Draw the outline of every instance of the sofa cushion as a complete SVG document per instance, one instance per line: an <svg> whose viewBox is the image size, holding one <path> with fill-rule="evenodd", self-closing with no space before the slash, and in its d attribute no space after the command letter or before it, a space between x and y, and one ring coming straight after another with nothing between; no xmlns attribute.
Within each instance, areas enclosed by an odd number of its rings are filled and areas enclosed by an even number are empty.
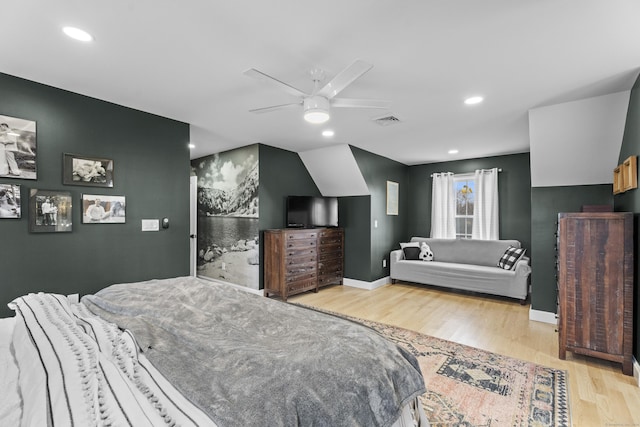
<svg viewBox="0 0 640 427"><path fill-rule="evenodd" d="M421 248L417 246L406 246L402 249L406 260L419 260L420 252L421 252Z"/></svg>
<svg viewBox="0 0 640 427"><path fill-rule="evenodd" d="M526 250L522 248L516 248L512 246L509 246L499 260L497 266L503 269L508 270L513 270L516 264L524 255Z"/></svg>
<svg viewBox="0 0 640 427"><path fill-rule="evenodd" d="M412 237L411 242L424 242L429 245L434 255L433 261L462 263L492 267L496 267L496 263L504 253L509 246L520 248L522 244L517 240L491 240L469 239L441 239L421 237Z"/></svg>

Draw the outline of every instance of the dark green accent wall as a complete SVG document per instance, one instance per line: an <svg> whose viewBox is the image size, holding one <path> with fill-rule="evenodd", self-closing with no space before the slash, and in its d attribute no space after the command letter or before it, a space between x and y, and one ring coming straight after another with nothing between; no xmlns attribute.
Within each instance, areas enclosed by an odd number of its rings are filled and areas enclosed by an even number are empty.
<svg viewBox="0 0 640 427"><path fill-rule="evenodd" d="M638 282L638 277L640 274L640 255L638 251L640 247L639 239L640 229L640 223L639 219L640 213L640 189L635 189L613 196L615 211L628 212L634 212L634 242L635 266L634 287L635 291L634 304L634 329L635 333L634 346L634 355L636 359L640 361L640 286ZM622 163L625 159L632 155L640 156L640 77L638 77L631 92L626 122L618 164Z"/></svg>
<svg viewBox="0 0 640 427"><path fill-rule="evenodd" d="M263 240L264 230L282 228L286 227L286 198L290 195L320 196L320 192L297 153L262 144L259 144L259 201L260 207L259 218L260 240L260 264L259 271L260 283L259 288L263 290L263 267L264 251Z"/></svg>
<svg viewBox="0 0 640 427"><path fill-rule="evenodd" d="M583 205L612 205L612 184L601 184L599 185L573 186L543 187L535 187L531 189L532 212L531 216L532 252L531 257L532 265L531 285L532 289L531 304L533 310L557 313L556 298L556 237L558 212L580 212Z"/></svg>
<svg viewBox="0 0 640 427"><path fill-rule="evenodd" d="M408 217L407 204L408 206L407 166L403 164L358 148L351 145L351 150L369 190L369 208L368 217L361 200L351 203L350 206L358 205L356 218L354 213L347 213L346 217L351 220L345 229L345 250L349 251L345 256L345 262L349 265L345 269L345 277L370 282L384 277L389 276L389 252L396 248L406 234L406 226ZM386 211L387 193L387 181L392 181L399 184L399 198L398 215L387 215ZM350 265L353 261L346 256L355 250L359 252L366 251L368 255L368 263L364 258L355 265ZM369 247L362 246L369 235ZM345 203L346 198L341 198L341 203ZM383 260L386 260L386 267L383 267Z"/></svg>
<svg viewBox="0 0 640 427"><path fill-rule="evenodd" d="M0 282L0 318L13 315L6 305L14 298L29 292L43 291L65 294L77 293L82 294L92 293L112 283L189 275L189 126L190 125L0 73L0 114L37 121L37 180L0 178L0 183L21 184L22 219L0 219L0 232L3 244L0 266L3 276ZM73 231L69 233L28 233L28 193L32 189L71 191L73 206ZM62 185L62 153L71 153L114 159L114 188L70 186ZM121 195L126 197L126 224L81 224L80 195L91 194ZM141 232L141 218L170 218L170 228L156 232Z"/></svg>
<svg viewBox="0 0 640 427"><path fill-rule="evenodd" d="M361 196L339 197L339 225L344 228L345 237L344 253L345 267L344 276L347 278L369 282L370 281L372 236L370 219L371 213L371 196Z"/></svg>
<svg viewBox="0 0 640 427"><path fill-rule="evenodd" d="M369 282L389 275L388 266L389 253L405 234L404 229L406 222L406 165L388 159L351 146L355 159L371 192L369 196L339 197L339 225L345 229L345 277ZM319 196L320 192L308 172L298 154L266 145L260 143L260 185L259 189L261 242L264 229L285 227L286 199L287 195L302 195ZM400 184L400 216L386 216L386 183L387 179ZM263 289L263 262L264 250L261 249L260 288ZM382 259L387 259L387 268L382 267ZM378 220L378 228L373 227L373 219Z"/></svg>
<svg viewBox="0 0 640 427"><path fill-rule="evenodd" d="M515 239L520 241L523 247L530 251L532 247L531 236L531 189L529 153L518 154L418 165L409 167L409 200L408 233L405 237L420 236L429 237L431 229L431 223L432 173L451 172L458 174L473 172L477 169L488 169L496 167L502 169L499 175L500 239Z"/></svg>

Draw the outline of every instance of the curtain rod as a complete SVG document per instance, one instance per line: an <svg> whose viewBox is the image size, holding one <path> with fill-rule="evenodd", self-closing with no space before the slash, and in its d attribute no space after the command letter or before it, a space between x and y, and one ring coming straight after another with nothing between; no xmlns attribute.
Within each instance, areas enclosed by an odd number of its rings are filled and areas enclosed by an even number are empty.
<svg viewBox="0 0 640 427"><path fill-rule="evenodd" d="M457 174L459 175L474 174L474 172L468 172L470 173ZM498 172L502 172L502 169L500 168L498 168ZM433 172L430 176L431 177L435 176L434 175Z"/></svg>

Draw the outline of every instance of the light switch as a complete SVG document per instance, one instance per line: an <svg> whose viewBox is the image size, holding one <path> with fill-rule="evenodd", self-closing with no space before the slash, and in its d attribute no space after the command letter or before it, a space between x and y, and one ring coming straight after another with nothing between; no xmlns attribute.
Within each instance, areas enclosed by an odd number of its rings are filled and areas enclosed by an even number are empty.
<svg viewBox="0 0 640 427"><path fill-rule="evenodd" d="M159 231L159 220L157 219L142 219L141 222L141 229L143 232L150 231Z"/></svg>

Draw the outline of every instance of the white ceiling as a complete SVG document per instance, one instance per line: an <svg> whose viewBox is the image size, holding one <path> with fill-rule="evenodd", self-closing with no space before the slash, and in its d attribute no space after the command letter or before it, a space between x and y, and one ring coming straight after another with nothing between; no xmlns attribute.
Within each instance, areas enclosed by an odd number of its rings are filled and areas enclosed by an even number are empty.
<svg viewBox="0 0 640 427"><path fill-rule="evenodd" d="M11 0L3 3L0 30L0 71L191 124L192 158L258 142L298 152L335 144L350 144L409 165L529 151L528 109L631 89L640 67L640 0L326 0L321 2L304 0L185 0L180 2L173 0ZM339 94L344 97L386 99L392 102L390 110L333 109L331 120L323 126L305 123L299 108L256 115L247 110L295 101L294 97L277 88L242 75L245 70L253 67L307 92L313 88L308 72L319 66L331 78L357 58L372 63L374 68ZM96 39L89 45L68 39L60 30L67 24L88 30ZM385 128L371 119L391 114L402 121ZM470 107L462 103L466 96L484 94L485 103ZM321 130L330 127L337 133L330 141L321 136ZM458 155L446 154L452 147L460 150Z"/></svg>

